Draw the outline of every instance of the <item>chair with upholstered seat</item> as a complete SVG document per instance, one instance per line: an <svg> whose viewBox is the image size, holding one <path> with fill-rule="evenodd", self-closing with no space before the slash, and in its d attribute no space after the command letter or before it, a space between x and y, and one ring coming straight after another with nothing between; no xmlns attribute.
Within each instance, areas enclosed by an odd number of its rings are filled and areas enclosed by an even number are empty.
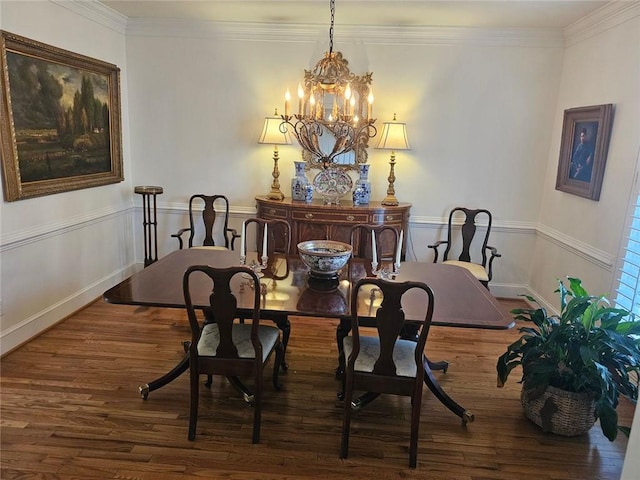
<svg viewBox="0 0 640 480"><path fill-rule="evenodd" d="M343 339L343 348L348 359L345 374L344 412L340 458L346 458L348 454L351 417L355 406L352 402L354 391L358 390L376 394L393 394L411 397L411 426L409 456L409 464L411 468L416 468L419 429L423 387L425 372L429 367L424 353L425 345L433 313L434 299L432 289L422 282L393 282L375 278L365 278L360 280L352 290L351 301L351 334ZM367 298L371 287L381 290L382 301L375 314L376 335L360 335L358 310L359 298ZM419 327L418 337L414 340L403 339L401 334L406 323L401 300L405 294L420 295L420 300L424 299L424 318L414 320Z"/></svg>
<svg viewBox="0 0 640 480"><path fill-rule="evenodd" d="M439 256L438 248L442 245L446 245L442 259L443 263L455 265L468 269L487 289L493 275L492 268L494 259L501 257L496 248L488 244L492 223L492 215L487 209L470 209L462 207L457 207L450 211L448 223L447 240L442 240L427 246L434 250L434 263L437 263ZM454 251L461 251L456 260L448 258L455 257ZM482 235L478 230L478 226L485 230ZM478 219L484 219L483 224L478 224ZM481 261L473 261L471 257L476 257ZM463 223L459 227L461 219Z"/></svg>
<svg viewBox="0 0 640 480"><path fill-rule="evenodd" d="M278 375L283 356L283 349L280 339L279 331L275 326L260 325L260 303L261 295L259 278L250 268L242 266L226 268L218 268L202 265L194 265L187 269L183 278L183 292L192 336L189 348L190 388L190 412L188 436L189 440L195 439L198 414L199 396L199 375L225 375L235 387L241 389L246 401L253 404L253 428L252 443L258 443L260 438L261 413L263 392L263 374L265 366L274 351L276 352L272 378L275 389L279 391ZM253 312L252 323L241 324L234 321L238 316L237 310L239 301L231 287L241 282L250 282L251 295ZM203 314L201 309L195 308L192 296L196 291L200 295L206 291L210 292L207 304L207 316ZM253 392L249 392L237 377L253 377ZM203 290L203 282L210 282L210 288Z"/></svg>
<svg viewBox="0 0 640 480"><path fill-rule="evenodd" d="M225 195L214 195L196 194L190 197L188 210L189 222L189 227L183 228L170 236L178 240L180 250L184 247L183 235L188 234L187 246L190 248L202 246L208 248L232 248L235 238L239 237L236 230L228 227L229 213L229 201ZM202 224L195 222L201 207Z"/></svg>
<svg viewBox="0 0 640 480"><path fill-rule="evenodd" d="M287 278L289 272L287 259L284 260L284 271L279 271L274 262L275 254L288 254L291 242L291 226L285 219L266 219L251 217L244 221L243 226L245 235L240 237L240 242L244 242L244 251L240 245L239 251L248 252L257 251L256 259L246 260L247 264L260 263L263 252L263 237L265 226L267 227L267 250L268 262L267 266L262 272L266 278L275 280ZM272 318L282 333L282 340L285 356L291 330L290 322L287 315ZM283 371L288 371L288 364L283 356L282 367ZM246 317L239 315L240 323L244 322ZM232 244L234 251L236 246Z"/></svg>

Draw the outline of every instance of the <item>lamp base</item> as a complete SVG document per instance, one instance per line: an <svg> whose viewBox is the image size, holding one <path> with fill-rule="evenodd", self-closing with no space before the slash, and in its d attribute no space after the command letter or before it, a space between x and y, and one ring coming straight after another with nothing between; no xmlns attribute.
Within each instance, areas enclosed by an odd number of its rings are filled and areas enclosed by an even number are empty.
<svg viewBox="0 0 640 480"><path fill-rule="evenodd" d="M278 200L280 201L284 199L285 197L285 195L280 191L276 190L272 190L267 196L268 199L274 200Z"/></svg>
<svg viewBox="0 0 640 480"><path fill-rule="evenodd" d="M388 195L382 200L381 204L385 206L397 206L400 204L399 203L396 197Z"/></svg>

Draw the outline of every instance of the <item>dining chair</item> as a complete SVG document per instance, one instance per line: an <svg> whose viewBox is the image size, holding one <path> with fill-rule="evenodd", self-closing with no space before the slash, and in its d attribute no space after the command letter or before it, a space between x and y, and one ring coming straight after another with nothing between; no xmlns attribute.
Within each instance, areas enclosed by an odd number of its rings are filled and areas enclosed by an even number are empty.
<svg viewBox="0 0 640 480"><path fill-rule="evenodd" d="M288 259L285 259L285 272L276 271L274 260L275 253L287 255L290 250L291 242L291 226L285 219L265 219L252 217L245 220L243 224L244 234L237 237L245 244L240 246L240 252L254 251L253 245L249 245L250 239L255 239L255 250L257 254L256 262L260 264L264 245L264 230L267 225L267 252L268 260L267 267L261 272L266 278L276 280L288 277ZM286 350L290 336L291 328L289 318L285 315L272 318L282 333L282 341L284 352L281 367L285 373L288 369L288 364L286 360ZM247 316L239 315L239 321L243 324ZM234 237L231 249L236 250Z"/></svg>
<svg viewBox="0 0 640 480"><path fill-rule="evenodd" d="M227 197L219 194L214 195L196 194L190 197L188 210L189 222L189 227L183 228L170 236L178 240L180 250L184 247L183 235L188 234L187 245L189 249L195 246L202 246L208 248L231 248L235 239L239 237L236 230L228 227L229 215L229 202ZM201 208L202 224L196 221Z"/></svg>
<svg viewBox="0 0 640 480"><path fill-rule="evenodd" d="M411 414L409 464L411 468L415 468L417 463L417 451L424 379L428 365L424 350L432 318L434 306L434 297L431 288L422 282L394 282L376 278L365 278L358 281L351 293L351 334L343 339L343 348L348 359L343 382L344 388L344 411L340 454L340 458L348 458L349 438L352 414L354 410L353 395L356 390L379 394L391 394L411 397ZM400 337L406 322L402 306L402 298L406 295L420 295L420 299L424 298L424 319L418 323L419 331L416 340L407 340ZM360 335L360 319L358 315L359 300L366 298L371 287L379 289L382 293L382 301L375 314L376 333L372 335Z"/></svg>
<svg viewBox="0 0 640 480"><path fill-rule="evenodd" d="M274 389L280 390L278 375L283 357L283 349L278 328L260 324L260 283L256 274L249 267L239 266L224 268L216 268L204 265L192 265L185 271L183 279L183 290L186 308L192 335L189 348L190 390L190 407L188 437L190 441L195 439L198 414L199 396L199 379L201 374L226 376L233 386L242 390L246 401L253 405L253 426L252 443L258 443L260 438L261 414L263 391L263 374L265 366L274 351L275 355L272 378ZM241 324L236 322L238 301L231 288L234 281L251 282L253 294L253 312L252 323ZM207 276L211 284L209 299L208 315L204 315L201 309L195 308L192 299L192 292L202 291L202 283ZM238 378L244 376L253 378L253 392L249 391Z"/></svg>
<svg viewBox="0 0 640 480"><path fill-rule="evenodd" d="M267 226L267 256L276 253L286 254L290 251L291 241L291 228L289 223L283 219L265 219L256 217L252 217L244 220L245 233L244 237L240 236L233 239L232 244L232 250L236 249L235 242L236 238L240 238L240 242L244 242L244 251L246 252L248 248L253 251L253 246L258 253L258 257L262 256L264 242L263 241L263 236L265 225ZM250 237L255 239L255 244L251 245L248 244ZM250 234L253 229L253 237Z"/></svg>
<svg viewBox="0 0 640 480"><path fill-rule="evenodd" d="M372 258L373 254L372 249L373 244L371 238L374 234L376 240L375 244L377 257L379 261L387 261L393 264L397 250L400 236L396 227L388 225L354 224L350 230L350 242L354 249L353 256L357 258ZM355 248L356 244L359 248Z"/></svg>
<svg viewBox="0 0 640 480"><path fill-rule="evenodd" d="M393 264L399 241L399 235L398 231L395 227L387 225L355 224L350 228L350 242L353 247L353 256L356 258L364 258L372 261L373 257L373 247L372 236L376 237L376 253L379 264L378 269L386 268L389 272L393 270ZM342 345L343 340L349 332L349 328L344 328L348 322L343 322L338 328L336 333L338 348L338 366L335 371L336 378L343 378L346 363L346 359ZM349 262L349 278L351 282L359 276L353 272L353 268L361 269L363 267L359 263ZM338 399L342 400L344 393L344 387L338 394ZM370 272L369 264L365 267L367 276Z"/></svg>
<svg viewBox="0 0 640 480"><path fill-rule="evenodd" d="M490 211L485 209L470 209L463 207L457 207L452 209L449 215L447 230L447 240L441 240L426 247L434 249L434 263L437 263L439 256L439 250L440 245L446 245L442 258L442 263L460 266L468 270L488 289L493 275L492 268L494 259L502 256L495 247L488 245L492 222L492 216ZM482 227L484 234L478 232L478 219L483 219ZM456 259L448 259L455 256L457 252L461 252ZM461 219L463 223L459 227ZM475 257L475 261L471 259Z"/></svg>

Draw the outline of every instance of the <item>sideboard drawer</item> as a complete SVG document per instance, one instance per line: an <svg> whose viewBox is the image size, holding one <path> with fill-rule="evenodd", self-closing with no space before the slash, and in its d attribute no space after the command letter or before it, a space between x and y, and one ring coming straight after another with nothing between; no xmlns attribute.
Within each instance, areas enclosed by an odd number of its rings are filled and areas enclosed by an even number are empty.
<svg viewBox="0 0 640 480"><path fill-rule="evenodd" d="M365 223L369 223L369 215L365 212L342 212L338 211L334 212L324 211L315 211L311 210L305 211L293 211L291 218L296 221L307 221L316 223L320 222L335 223L346 223L350 224Z"/></svg>
<svg viewBox="0 0 640 480"><path fill-rule="evenodd" d="M258 209L258 217L269 219L288 219L289 215L289 211L287 209L270 206L266 205Z"/></svg>

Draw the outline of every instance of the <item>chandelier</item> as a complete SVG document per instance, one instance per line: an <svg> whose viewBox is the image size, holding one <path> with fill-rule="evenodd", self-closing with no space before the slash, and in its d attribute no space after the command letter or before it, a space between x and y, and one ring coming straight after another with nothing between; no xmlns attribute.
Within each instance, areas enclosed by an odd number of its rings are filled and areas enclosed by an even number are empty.
<svg viewBox="0 0 640 480"><path fill-rule="evenodd" d="M303 83L298 84L298 112L291 115L291 95L288 89L285 95L285 111L282 120L281 128L283 132L291 131L302 148L317 167L326 169L335 166L337 157L350 152L355 152L357 159L360 148L366 148L369 138L376 136L375 120L372 116L373 93L371 89L372 73L368 72L362 75L356 75L349 70L347 60L342 53L333 51L333 36L335 9L335 0L330 0L331 24L329 32L329 49L312 70L305 70Z"/></svg>

